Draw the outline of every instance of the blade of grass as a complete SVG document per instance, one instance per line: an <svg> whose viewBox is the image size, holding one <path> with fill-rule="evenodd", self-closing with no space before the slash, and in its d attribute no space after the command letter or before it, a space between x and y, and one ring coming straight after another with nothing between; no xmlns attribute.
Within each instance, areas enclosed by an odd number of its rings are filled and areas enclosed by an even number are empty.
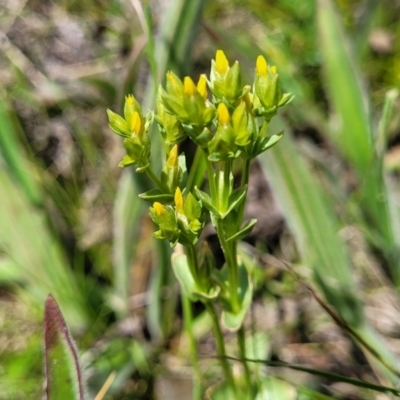
<svg viewBox="0 0 400 400"><path fill-rule="evenodd" d="M338 16L330 0L319 0L317 12L318 31L320 42L320 47L325 75L325 85L334 108L337 113L334 126L331 133L340 150L353 165L359 175L362 179L370 166L373 155L373 142L370 118L364 86L360 79L361 75L350 52L350 44L345 36Z"/></svg>
<svg viewBox="0 0 400 400"><path fill-rule="evenodd" d="M27 159L24 149L20 144L18 140L18 133L14 126L13 119L9 110L9 104L1 88L0 90L0 152L10 171L13 175L15 180L23 189L27 197L32 204L39 205L42 203L42 198L39 187L37 183L37 175L35 172L35 167Z"/></svg>
<svg viewBox="0 0 400 400"><path fill-rule="evenodd" d="M50 231L44 213L32 205L20 187L15 184L12 176L6 169L0 169L0 190L2 197L0 204L0 219L1 223L0 236L0 248L11 261L8 265L19 268L17 276L21 277L21 282L30 303L41 306L50 292L56 293L71 326L75 328L85 326L89 321L86 309L83 305L83 297L61 250L60 245Z"/></svg>

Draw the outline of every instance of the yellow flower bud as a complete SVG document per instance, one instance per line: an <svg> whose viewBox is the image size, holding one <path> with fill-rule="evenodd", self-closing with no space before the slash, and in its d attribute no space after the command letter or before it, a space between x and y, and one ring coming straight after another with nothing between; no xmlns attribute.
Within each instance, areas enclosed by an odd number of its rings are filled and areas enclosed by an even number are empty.
<svg viewBox="0 0 400 400"><path fill-rule="evenodd" d="M130 105L134 103L134 99L133 95L130 94L130 95L125 96L125 100L126 104Z"/></svg>
<svg viewBox="0 0 400 400"><path fill-rule="evenodd" d="M277 69L276 66L271 66L270 69L272 73L276 74L277 73Z"/></svg>
<svg viewBox="0 0 400 400"><path fill-rule="evenodd" d="M261 76L265 76L266 75L268 70L268 66L266 61L264 57L260 55L257 59L256 62L256 70L257 74Z"/></svg>
<svg viewBox="0 0 400 400"><path fill-rule="evenodd" d="M142 122L139 114L136 110L132 115L131 119L130 130L132 133L141 134L142 128Z"/></svg>
<svg viewBox="0 0 400 400"><path fill-rule="evenodd" d="M206 76L205 74L201 74L197 85L197 89L200 94L204 99L205 101L207 98L207 81Z"/></svg>
<svg viewBox="0 0 400 400"><path fill-rule="evenodd" d="M218 73L222 75L226 73L229 67L229 63L223 51L221 50L217 50L215 60L216 64L216 70Z"/></svg>
<svg viewBox="0 0 400 400"><path fill-rule="evenodd" d="M162 216L166 211L165 207L160 203L158 202L154 202L153 206L154 212L156 216Z"/></svg>
<svg viewBox="0 0 400 400"><path fill-rule="evenodd" d="M177 187L175 191L174 200L177 212L180 214L183 214L184 212L183 205L184 203L182 193L179 187Z"/></svg>
<svg viewBox="0 0 400 400"><path fill-rule="evenodd" d="M184 78L184 92L186 95L193 96L197 91L197 89L194 83L191 78L187 76L187 77Z"/></svg>
<svg viewBox="0 0 400 400"><path fill-rule="evenodd" d="M228 125L230 122L230 117L229 112L225 104L221 102L218 106L218 109L217 109L219 124L224 125Z"/></svg>
<svg viewBox="0 0 400 400"><path fill-rule="evenodd" d="M248 92L243 96L242 100L245 102L247 111L251 113L252 109L252 102L250 97L250 93ZM245 88L243 89L246 89L246 85Z"/></svg>
<svg viewBox="0 0 400 400"><path fill-rule="evenodd" d="M167 163L170 167L176 167L178 164L178 146L176 145L174 145L170 151L168 156Z"/></svg>

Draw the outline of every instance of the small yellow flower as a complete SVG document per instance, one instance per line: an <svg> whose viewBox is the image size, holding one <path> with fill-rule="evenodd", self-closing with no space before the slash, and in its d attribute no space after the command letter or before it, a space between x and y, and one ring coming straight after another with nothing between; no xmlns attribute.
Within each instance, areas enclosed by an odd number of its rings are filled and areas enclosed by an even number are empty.
<svg viewBox="0 0 400 400"><path fill-rule="evenodd" d="M221 102L218 106L218 109L217 109L219 124L224 125L228 125L230 122L230 117L229 112L225 104Z"/></svg>
<svg viewBox="0 0 400 400"><path fill-rule="evenodd" d="M164 206L160 203L158 202L154 202L153 207L155 215L159 217L165 214L166 210Z"/></svg>
<svg viewBox="0 0 400 400"><path fill-rule="evenodd" d="M184 211L183 206L184 202L183 198L182 193L179 187L177 187L175 191L174 200L177 212L180 214L184 214Z"/></svg>
<svg viewBox="0 0 400 400"><path fill-rule="evenodd" d="M202 97L203 97L205 101L207 98L208 93L207 92L207 79L205 74L201 74L203 75L200 75L197 86L197 90Z"/></svg>
<svg viewBox="0 0 400 400"><path fill-rule="evenodd" d="M189 96L193 96L197 91L197 89L193 81L190 77L189 78L188 76L184 78L184 93Z"/></svg>
<svg viewBox="0 0 400 400"><path fill-rule="evenodd" d="M168 156L167 163L170 167L176 167L178 164L178 146L176 145L174 145L170 151Z"/></svg>
<svg viewBox="0 0 400 400"><path fill-rule="evenodd" d="M229 67L229 63L223 51L221 50L217 50L216 53L215 61L216 63L216 71L221 75L225 74L227 71Z"/></svg>
<svg viewBox="0 0 400 400"><path fill-rule="evenodd" d="M256 64L256 71L259 76L264 76L267 74L268 70L268 65L264 57L260 55L260 56L257 57Z"/></svg>

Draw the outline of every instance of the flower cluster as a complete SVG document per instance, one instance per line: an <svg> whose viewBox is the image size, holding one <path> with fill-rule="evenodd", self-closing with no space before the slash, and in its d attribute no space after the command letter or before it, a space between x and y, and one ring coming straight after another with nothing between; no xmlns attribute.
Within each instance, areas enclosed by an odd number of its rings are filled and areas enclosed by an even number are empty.
<svg viewBox="0 0 400 400"><path fill-rule="evenodd" d="M126 153L120 164L121 168L136 164L138 172L147 172L152 180L156 183L157 188L140 196L153 203L149 213L159 229L154 233L157 238L169 240L173 247L177 242L184 244L194 244L198 239L205 220L203 206L216 217L223 219L232 211L237 211L245 195L246 187L234 192L231 176L220 171L213 177L208 176L209 180L215 179L216 187L221 180L222 190L216 190L210 181L211 196L197 189L193 193L183 186L183 169L185 164L184 155L178 155L178 144L188 137L201 148L209 163L228 163L240 158L249 161L272 146L281 138L281 134L267 135L268 124L279 108L288 103L292 98L291 94L282 92L276 67L268 65L263 56L257 58L253 85L243 85L240 64L236 61L231 66L223 51L218 50L211 64L210 78L202 74L196 85L190 77L185 77L182 82L172 71L167 72L165 87L159 86L157 101L157 113L149 112L145 117L137 100L132 95L125 97L124 118L108 109L109 124L113 131L124 138L123 143ZM150 141L148 133L154 120L157 124L166 146L167 155L159 179L150 166Z"/></svg>

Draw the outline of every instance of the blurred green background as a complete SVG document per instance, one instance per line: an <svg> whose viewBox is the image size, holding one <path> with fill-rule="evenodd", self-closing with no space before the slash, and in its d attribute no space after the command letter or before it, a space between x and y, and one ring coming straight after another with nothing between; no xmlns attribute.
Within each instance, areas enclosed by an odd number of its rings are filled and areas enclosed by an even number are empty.
<svg viewBox="0 0 400 400"><path fill-rule="evenodd" d="M246 216L259 218L258 226L241 251L251 267L257 290L247 326L249 339L261 346L256 358L277 359L394 386L399 379L358 343L362 340L374 348L386 362L396 367L400 353L400 100L400 2L391 0L306 0L299 2L279 0L150 1L128 0L0 0L0 399L41 398L43 380L42 341L43 306L49 292L56 298L77 342L89 387L89 398L93 398L113 371L117 374L105 399L142 399L163 398L191 398L187 339L182 330L179 290L170 270L168 245L152 240L153 226L147 215L147 205L136 197L147 185L140 177L116 167L124 152L120 140L108 127L106 108L121 112L125 94L134 93L145 109L154 107L154 92L168 68L180 76L207 73L216 49L222 49L230 61L239 60L246 83L252 84L256 56L260 54L277 67L284 89L297 96L271 128L271 132L285 127L285 138L253 166ZM286 384L279 399L337 398L376 399L375 393L315 376L271 369L267 371ZM210 324L200 308L196 312L196 330L206 379L213 384L216 375L215 344L209 334ZM359 341L339 328L307 291L310 284L359 337ZM158 132L152 132L154 162L161 162Z"/></svg>

